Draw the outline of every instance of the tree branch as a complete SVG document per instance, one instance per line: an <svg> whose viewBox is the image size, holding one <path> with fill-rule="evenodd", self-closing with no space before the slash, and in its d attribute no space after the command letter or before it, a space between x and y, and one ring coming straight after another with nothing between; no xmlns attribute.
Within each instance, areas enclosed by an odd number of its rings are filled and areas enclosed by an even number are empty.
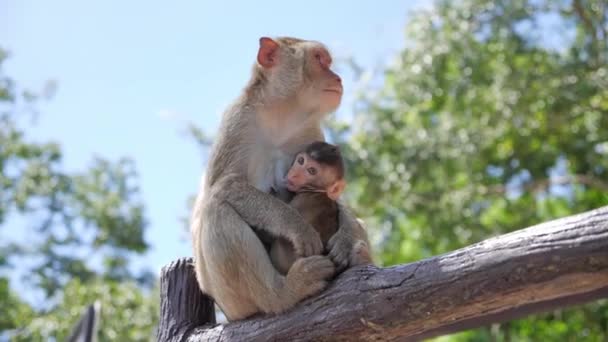
<svg viewBox="0 0 608 342"><path fill-rule="evenodd" d="M398 340L418 340L512 319L539 312L608 297L608 206L596 210L546 223L497 237L445 254L410 264L381 268L371 266L352 268L343 273L321 294L303 302L284 314L260 316L224 325L201 326L205 321L192 307L201 307L202 293L189 298L196 283L191 269L165 267L161 277L161 307L160 341L278 341L341 340L345 341Z"/></svg>

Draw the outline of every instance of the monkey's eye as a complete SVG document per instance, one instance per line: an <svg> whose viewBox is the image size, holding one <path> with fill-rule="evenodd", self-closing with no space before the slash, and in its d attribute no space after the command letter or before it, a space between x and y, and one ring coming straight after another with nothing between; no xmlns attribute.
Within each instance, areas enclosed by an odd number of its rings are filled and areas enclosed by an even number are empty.
<svg viewBox="0 0 608 342"><path fill-rule="evenodd" d="M309 174L314 176L315 175L317 174L317 170L313 167L308 168L307 170Z"/></svg>
<svg viewBox="0 0 608 342"><path fill-rule="evenodd" d="M304 158L301 156L297 158L297 160L298 164L303 165L304 161Z"/></svg>

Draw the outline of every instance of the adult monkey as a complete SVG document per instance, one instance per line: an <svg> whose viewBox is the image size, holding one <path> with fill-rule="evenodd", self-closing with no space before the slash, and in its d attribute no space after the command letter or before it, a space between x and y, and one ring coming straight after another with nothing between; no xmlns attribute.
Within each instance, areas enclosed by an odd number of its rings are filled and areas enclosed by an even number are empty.
<svg viewBox="0 0 608 342"><path fill-rule="evenodd" d="M229 320L242 319L258 312L279 313L293 306L301 300L322 290L337 270L347 267L354 243L362 239L368 242L366 233L352 214L341 205L339 213L339 230L328 243L329 258L321 255L323 246L318 233L299 214L295 209L283 202L289 196L285 188L284 177L296 154L313 141L324 140L320 125L322 118L339 106L342 95L341 78L331 71L331 56L321 43L291 38L272 39L262 36L251 78L243 93L224 114L217 139L214 144L208 165L204 183L197 197L191 219L196 272L199 285L204 292L212 296ZM293 243L298 259L284 277L273 267L267 251L252 226L263 233L284 238Z"/></svg>

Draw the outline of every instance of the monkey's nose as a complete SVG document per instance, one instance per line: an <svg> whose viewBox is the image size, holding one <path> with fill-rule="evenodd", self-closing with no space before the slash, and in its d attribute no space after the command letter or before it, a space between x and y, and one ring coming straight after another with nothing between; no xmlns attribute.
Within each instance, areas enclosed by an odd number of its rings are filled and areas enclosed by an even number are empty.
<svg viewBox="0 0 608 342"><path fill-rule="evenodd" d="M341 77L339 75L335 75L335 80L339 83L341 84Z"/></svg>

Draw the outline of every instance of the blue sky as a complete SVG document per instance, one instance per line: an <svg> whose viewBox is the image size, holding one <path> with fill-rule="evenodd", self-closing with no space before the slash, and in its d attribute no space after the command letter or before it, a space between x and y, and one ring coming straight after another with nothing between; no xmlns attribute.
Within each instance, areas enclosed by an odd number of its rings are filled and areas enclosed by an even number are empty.
<svg viewBox="0 0 608 342"><path fill-rule="evenodd" d="M386 1L380 2L315 1L297 2L275 1L223 1L54 1L0 0L0 46L9 50L12 56L5 65L6 72L22 86L38 91L49 78L57 81L59 90L51 100L39 106L41 114L37 125L28 131L29 138L38 141L54 140L62 144L65 156L64 163L68 170L83 170L90 164L94 154L115 160L122 156L134 158L138 169L149 222L146 238L152 247L147 255L137 261L155 271L175 258L191 255L190 242L178 218L186 214L186 198L196 191L204 161L197 146L183 135L185 122L191 121L213 135L223 110L244 86L256 54L259 37L287 35L322 41L327 44L337 57L352 56L365 67L387 61L404 46L404 28L409 10L429 1ZM352 81L345 78L345 91L348 96ZM343 104L341 111L348 111L348 104Z"/></svg>

